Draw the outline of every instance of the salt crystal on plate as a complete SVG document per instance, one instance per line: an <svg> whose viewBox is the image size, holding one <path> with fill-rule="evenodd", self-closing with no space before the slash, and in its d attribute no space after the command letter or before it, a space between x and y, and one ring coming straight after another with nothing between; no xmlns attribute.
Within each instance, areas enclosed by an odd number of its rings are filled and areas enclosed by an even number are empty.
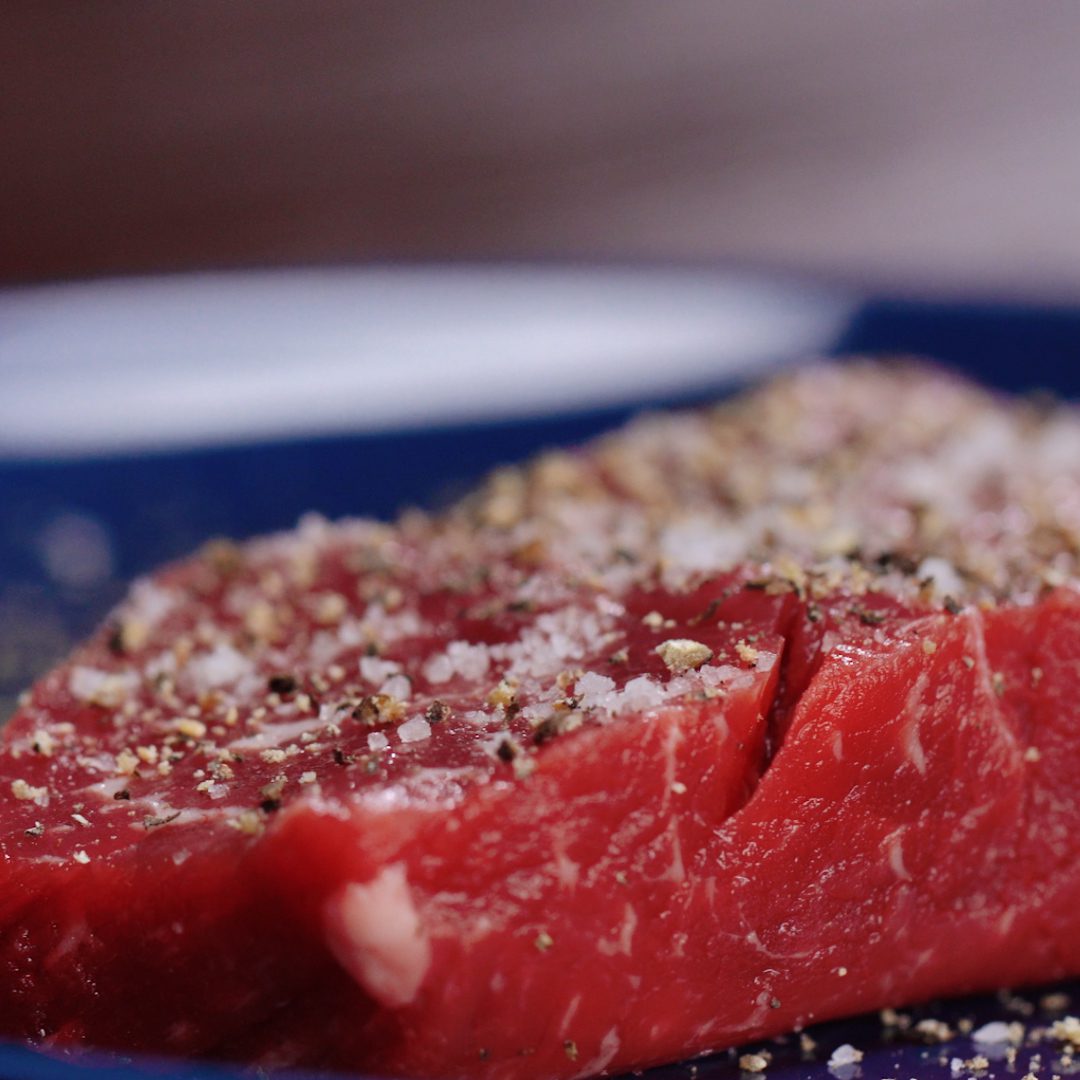
<svg viewBox="0 0 1080 1080"><path fill-rule="evenodd" d="M842 1044L833 1051L828 1061L829 1069L853 1065L863 1061L863 1052L857 1049L850 1044Z"/></svg>
<svg viewBox="0 0 1080 1080"><path fill-rule="evenodd" d="M1011 1036L1009 1024L999 1021L993 1021L984 1025L973 1032L971 1037L974 1042L985 1044L996 1044L1008 1042Z"/></svg>

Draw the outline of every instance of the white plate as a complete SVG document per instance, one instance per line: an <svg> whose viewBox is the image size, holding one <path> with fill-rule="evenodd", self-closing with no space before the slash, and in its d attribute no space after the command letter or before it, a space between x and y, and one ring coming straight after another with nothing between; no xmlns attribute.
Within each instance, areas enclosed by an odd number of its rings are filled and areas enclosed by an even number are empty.
<svg viewBox="0 0 1080 1080"><path fill-rule="evenodd" d="M329 434L573 411L708 387L828 345L854 306L844 294L718 271L503 266L499 267L364 268L213 274L29 287L0 291L0 454L10 457L65 456L236 442L294 435Z"/></svg>

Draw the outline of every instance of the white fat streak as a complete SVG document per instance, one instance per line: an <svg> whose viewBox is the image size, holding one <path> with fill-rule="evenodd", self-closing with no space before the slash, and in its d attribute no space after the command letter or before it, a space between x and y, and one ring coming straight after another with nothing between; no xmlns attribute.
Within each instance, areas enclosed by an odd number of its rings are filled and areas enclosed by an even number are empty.
<svg viewBox="0 0 1080 1080"><path fill-rule="evenodd" d="M906 866L904 860L902 837L904 829L900 829L889 835L886 841L889 865L900 880L911 881L911 875Z"/></svg>
<svg viewBox="0 0 1080 1080"><path fill-rule="evenodd" d="M709 907L710 913L715 913L717 898L717 879L714 877L705 878L704 885L704 889L706 901Z"/></svg>
<svg viewBox="0 0 1080 1080"><path fill-rule="evenodd" d="M927 762L925 752L920 740L918 719L909 722L904 729L903 742L905 753L920 775L926 775L927 769Z"/></svg>
<svg viewBox="0 0 1080 1080"><path fill-rule="evenodd" d="M186 806L179 809L161 800L150 797L140 799L133 797L130 801L126 801L121 804L139 812L139 819L131 822L131 827L142 831L146 828L141 819L147 816L158 818L170 818L175 814L179 814L170 825L185 825L219 823L231 818L241 809L248 807L232 806L198 807Z"/></svg>
<svg viewBox="0 0 1080 1080"><path fill-rule="evenodd" d="M915 970L919 970L927 966L937 959L937 949L930 948L919 952L915 958L912 966Z"/></svg>
<svg viewBox="0 0 1080 1080"><path fill-rule="evenodd" d="M133 800L119 800L114 797L115 793L127 788L131 781L131 777L121 776L116 776L84 786L77 794L82 802L95 802L94 809L96 815L112 814L117 812L131 810Z"/></svg>
<svg viewBox="0 0 1080 1080"><path fill-rule="evenodd" d="M833 732L831 739L831 746L833 755L837 762L842 761L843 757L843 735L841 730L838 729Z"/></svg>
<svg viewBox="0 0 1080 1080"><path fill-rule="evenodd" d="M572 1022L582 1001L582 994L576 994L571 1000L561 1019L558 1030L558 1036L561 1040L566 1037Z"/></svg>
<svg viewBox="0 0 1080 1080"><path fill-rule="evenodd" d="M906 755L921 775L926 775L927 769L926 755L920 739L919 726L919 718L924 708L923 699L929 683L929 673L923 671L917 678L906 698L904 713L911 718L905 725L901 737L902 746Z"/></svg>
<svg viewBox="0 0 1080 1080"><path fill-rule="evenodd" d="M388 1008L402 1007L414 1001L431 964L430 943L409 887L404 863L395 863L385 867L370 883L345 885L327 904L324 922L331 951L340 964L371 996Z"/></svg>
<svg viewBox="0 0 1080 1080"><path fill-rule="evenodd" d="M114 797L115 793L124 789L130 782L130 777L117 776L88 785L82 789L84 794L95 796L114 805L117 801Z"/></svg>
<svg viewBox="0 0 1080 1080"><path fill-rule="evenodd" d="M628 957L632 955L632 949L633 939L638 922L638 917L636 911L632 905L627 903L624 909L624 919L620 929L619 944L624 954Z"/></svg>
<svg viewBox="0 0 1080 1080"><path fill-rule="evenodd" d="M581 868L580 864L571 858L567 852L567 831L559 829L553 840L554 862L555 876L562 890L572 892L576 887L579 881Z"/></svg>
<svg viewBox="0 0 1080 1080"><path fill-rule="evenodd" d="M803 959L817 954L817 950L813 948L800 951L777 952L766 947L755 930L751 929L746 934L744 940L757 951L771 960L789 961L795 959ZM739 916L743 926L749 925L740 905Z"/></svg>
<svg viewBox="0 0 1080 1080"><path fill-rule="evenodd" d="M622 954L628 957L632 956L632 944L638 921L638 917L636 911L630 903L626 903L624 909L624 916L617 935L614 940L602 938L597 941L597 950L607 956Z"/></svg>
<svg viewBox="0 0 1080 1080"><path fill-rule="evenodd" d="M76 951L86 942L93 938L86 920L76 919L70 923L57 943L45 958L43 966L47 969L64 961L68 955Z"/></svg>
<svg viewBox="0 0 1080 1080"><path fill-rule="evenodd" d="M579 881L581 868L579 863L570 859L565 853L561 852L556 855L556 876L561 888L568 891L573 891Z"/></svg>
<svg viewBox="0 0 1080 1080"><path fill-rule="evenodd" d="M130 799L118 800L114 798L115 793L126 788L130 789L131 777L113 776L86 786L71 794L81 796L86 801L95 800L94 810L96 815L135 812L135 818L130 823L131 827L144 830L143 817L169 817L180 809L180 815L175 820L175 824L182 825L201 823L216 823L232 817L241 807L232 806L192 807L176 808L167 802L148 793L142 796L133 793ZM228 792L227 785L218 785L224 789L210 796L217 799L223 798Z"/></svg>
<svg viewBox="0 0 1080 1080"><path fill-rule="evenodd" d="M255 752L276 747L296 739L302 734L320 729L325 726L325 721L319 717L310 717L290 722L266 723L258 732L246 733L228 744L228 748L240 752Z"/></svg>
<svg viewBox="0 0 1080 1080"><path fill-rule="evenodd" d="M116 767L115 757L111 754L103 752L92 754L78 754L75 760L79 766L93 773L112 775Z"/></svg>
<svg viewBox="0 0 1080 1080"><path fill-rule="evenodd" d="M593 1077L603 1072L613 1060L621 1047L621 1043L617 1028L613 1027L606 1032L602 1039L597 1055L585 1064L581 1071L573 1075L572 1080L584 1080L588 1077Z"/></svg>
<svg viewBox="0 0 1080 1080"><path fill-rule="evenodd" d="M1005 717L999 697L993 685L993 677L987 652L983 620L981 614L975 610L962 613L968 624L968 645L975 661L975 671L978 675L982 692L992 707L1000 735L1012 746L1014 753L1018 755L1023 752L1016 733Z"/></svg>
<svg viewBox="0 0 1080 1080"><path fill-rule="evenodd" d="M677 820L673 817L669 822L666 831L670 841L672 860L667 871L662 876L662 880L668 880L678 883L682 882L687 878L683 859L680 833Z"/></svg>
<svg viewBox="0 0 1080 1080"><path fill-rule="evenodd" d="M677 779L678 749L684 738L682 729L677 714L672 714L670 718L664 737L664 784L661 808L661 814L667 813L673 796L673 785Z"/></svg>

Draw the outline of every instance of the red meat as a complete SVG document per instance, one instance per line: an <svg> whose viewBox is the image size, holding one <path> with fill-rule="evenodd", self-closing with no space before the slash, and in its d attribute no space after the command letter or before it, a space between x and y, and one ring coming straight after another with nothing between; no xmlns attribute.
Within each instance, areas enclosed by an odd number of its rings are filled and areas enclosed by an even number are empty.
<svg viewBox="0 0 1080 1080"><path fill-rule="evenodd" d="M584 450L497 474L477 495L438 519L409 514L397 524L304 522L297 532L236 547L222 543L136 587L100 634L31 690L7 730L0 765L4 810L0 896L0 1030L52 1046L85 1044L430 1077L573 1077L667 1061L868 1008L1079 973L1080 829L1080 595L1074 587L1080 518L1080 422L1070 413L1001 402L933 370L858 366L810 369L710 413L651 419Z"/></svg>

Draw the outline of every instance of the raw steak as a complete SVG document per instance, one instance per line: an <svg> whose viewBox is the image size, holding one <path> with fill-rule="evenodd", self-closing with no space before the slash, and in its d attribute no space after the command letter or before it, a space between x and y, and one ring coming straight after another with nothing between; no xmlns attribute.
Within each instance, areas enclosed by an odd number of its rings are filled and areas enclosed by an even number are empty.
<svg viewBox="0 0 1080 1080"><path fill-rule="evenodd" d="M436 1078L581 1077L667 1061L877 1006L1080 973L1080 593L1080 420L1071 410L1003 401L931 368L850 364L809 368L707 412L647 418L591 446L499 472L476 494L441 517L410 513L396 523L303 521L297 531L237 546L221 543L138 584L97 637L30 691L4 734L0 903L0 1030L54 1047L85 1044Z"/></svg>

